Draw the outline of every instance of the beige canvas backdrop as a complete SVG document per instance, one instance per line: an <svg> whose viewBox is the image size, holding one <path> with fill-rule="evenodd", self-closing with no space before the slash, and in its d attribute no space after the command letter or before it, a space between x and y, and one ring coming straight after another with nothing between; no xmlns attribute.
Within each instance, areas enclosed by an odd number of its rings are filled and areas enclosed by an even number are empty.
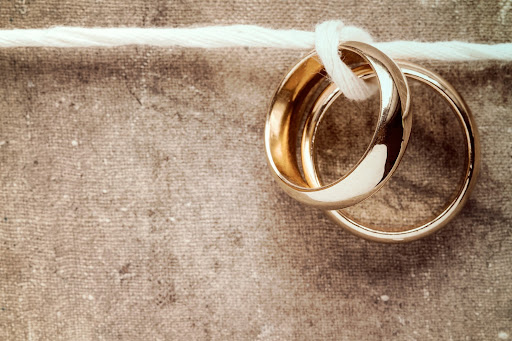
<svg viewBox="0 0 512 341"><path fill-rule="evenodd" d="M448 227L431 237L406 245L379 245L354 237L325 218L321 211L296 203L281 191L268 173L263 146L263 129L267 106L277 85L287 70L308 51L245 48L209 50L133 46L111 49L59 49L25 48L0 50L0 340L256 340L491 340L512 338L511 204L512 64L501 62L420 62L446 77L464 96L475 115L482 137L483 166L479 183L466 208ZM276 28L314 29L315 23L334 18L366 29L378 40L460 40L485 43L511 42L512 32L510 1L248 1L110 1L13 0L0 2L1 28L41 28L59 25L156 27L225 24L256 24ZM396 176L382 192L350 211L367 222L395 228L427 218L439 209L455 188L465 159L460 127L440 97L413 83L414 130L408 153ZM363 151L373 129L376 100L357 104L339 101L321 127L319 159L324 176L333 180L349 168Z"/></svg>

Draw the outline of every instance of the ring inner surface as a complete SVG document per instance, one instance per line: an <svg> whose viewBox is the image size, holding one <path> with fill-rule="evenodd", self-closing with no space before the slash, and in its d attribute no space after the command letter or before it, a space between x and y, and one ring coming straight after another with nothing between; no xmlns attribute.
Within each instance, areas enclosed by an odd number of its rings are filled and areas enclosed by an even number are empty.
<svg viewBox="0 0 512 341"><path fill-rule="evenodd" d="M315 131L311 142L310 149L311 157L314 161L309 165L316 165L321 184L330 184L353 169L367 148L374 135L378 120L378 116L371 113L379 112L380 98L378 91L366 100L355 102L347 99L338 92L333 92L326 88L324 96L330 93L330 98L326 108L322 110L315 127ZM305 173L309 174L315 171L303 165ZM308 136L302 136L302 142L306 140ZM375 81L374 76L368 81ZM303 148L307 148L307 144L303 144ZM302 150L302 155L306 154Z"/></svg>
<svg viewBox="0 0 512 341"><path fill-rule="evenodd" d="M327 75L321 63L316 55L312 55L305 59L294 68L280 86L280 90L276 95L271 106L271 113L272 117L269 147L273 157L272 161L284 180L295 186L305 188L318 188L323 186L312 187L305 181L301 162L299 162L300 156L300 146L303 128L307 114L318 99L319 94L332 84ZM343 49L343 61L352 68L356 68L362 65L368 65L368 61L356 53ZM368 114L378 118L378 110ZM375 76L371 83L378 84L378 80ZM372 133L376 130L374 126ZM338 176L337 181L342 177ZM365 115L368 113L360 113Z"/></svg>

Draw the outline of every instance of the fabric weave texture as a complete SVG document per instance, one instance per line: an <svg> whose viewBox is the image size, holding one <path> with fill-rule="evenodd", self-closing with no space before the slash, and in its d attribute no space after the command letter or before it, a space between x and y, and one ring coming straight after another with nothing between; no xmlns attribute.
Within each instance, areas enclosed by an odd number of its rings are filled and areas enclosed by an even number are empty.
<svg viewBox="0 0 512 341"><path fill-rule="evenodd" d="M26 48L0 49L0 340L495 340L512 339L512 180L512 64L501 62L419 62L442 75L461 93L474 113L481 134L483 163L480 178L468 204L454 221L433 236L405 245L378 245L353 236L326 218L321 211L297 203L280 190L267 169L263 141L264 122L269 101L283 76L307 51L235 48L210 50L130 46L118 48L59 49ZM317 23L334 18L368 30L376 41L405 40L432 41L458 40L483 43L511 42L512 30L511 1L295 1L180 1L13 0L0 2L1 28L41 28L59 25L97 27L148 27L247 24L313 30ZM414 121L411 144L397 173L383 191L349 211L365 221L395 228L429 218L454 191L464 162L461 129L443 100L429 89L411 83ZM357 103L340 100L323 122L318 139L320 168L326 179L335 179L357 161L373 131L376 101Z"/></svg>

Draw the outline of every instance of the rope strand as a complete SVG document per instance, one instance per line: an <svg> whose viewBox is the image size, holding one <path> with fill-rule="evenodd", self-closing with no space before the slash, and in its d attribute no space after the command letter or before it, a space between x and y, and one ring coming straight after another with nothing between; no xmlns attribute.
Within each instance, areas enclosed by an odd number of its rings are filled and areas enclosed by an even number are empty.
<svg viewBox="0 0 512 341"><path fill-rule="evenodd" d="M338 46L340 42L354 40L370 43L391 57L399 59L424 59L448 61L466 61L489 60L512 61L512 43L490 45L470 43L458 41L429 42L399 41L374 43L370 35L361 28L346 26L340 21L327 21L318 25L315 32L299 30L287 30L271 29L253 25L214 26L191 28L104 28L56 27L45 29L24 29L0 30L0 48L35 47L79 48L88 47L113 47L125 45L145 45L165 47L212 48L239 47L263 47L289 49L310 49L315 48L329 75L348 99L356 100L366 99L372 93L365 83L355 76L339 57Z"/></svg>

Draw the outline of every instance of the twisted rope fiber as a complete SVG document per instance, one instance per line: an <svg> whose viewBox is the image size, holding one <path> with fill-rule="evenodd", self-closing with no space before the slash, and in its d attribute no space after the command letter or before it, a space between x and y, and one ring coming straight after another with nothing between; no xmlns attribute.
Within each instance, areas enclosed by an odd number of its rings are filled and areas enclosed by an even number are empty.
<svg viewBox="0 0 512 341"><path fill-rule="evenodd" d="M366 84L352 73L349 67L341 61L338 49L339 43L347 41L361 41L371 44L392 58L401 59L425 59L447 61L466 61L491 60L512 61L512 43L488 45L455 41L433 42L400 41L384 42L373 42L371 35L361 28L344 25L340 20L321 22L314 32L299 30L276 30L253 25L212 26L192 28L106 28L56 27L45 29L24 29L0 30L0 48L31 47L54 47L67 48L90 47L113 47L125 45L146 45L166 47L213 48L238 47L263 47L289 49L310 49L315 48L328 74L348 99L363 100L373 93Z"/></svg>

